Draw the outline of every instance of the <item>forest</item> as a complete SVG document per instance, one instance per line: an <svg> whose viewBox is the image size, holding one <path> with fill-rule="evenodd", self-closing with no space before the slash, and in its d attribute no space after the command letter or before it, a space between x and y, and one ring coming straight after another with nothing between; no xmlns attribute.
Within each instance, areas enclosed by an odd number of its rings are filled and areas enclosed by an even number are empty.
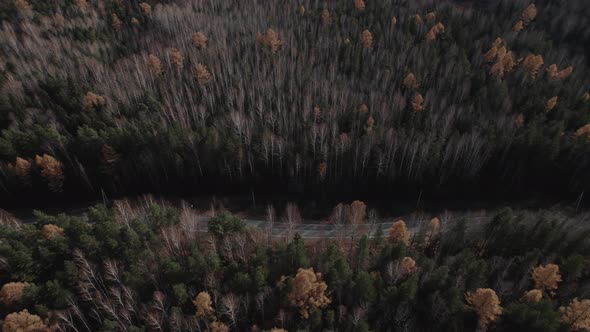
<svg viewBox="0 0 590 332"><path fill-rule="evenodd" d="M270 228L248 228L239 217L221 209L209 220L206 233L197 218L198 212L186 204L177 206L147 198L138 204L118 200L112 207L97 204L81 216L37 214L38 223L25 225L6 213L0 217L0 314L3 319L3 331L210 331L214 332L253 331L590 331L590 229L577 218L569 218L556 211L535 212L500 209L477 228L472 221L460 218L424 219L418 232L411 232L404 220L396 220L390 228L366 234L357 231L353 242L346 234L339 239L303 240L298 234L288 238L272 238ZM345 209L347 222L359 224L370 222L363 203L356 202ZM293 208L288 206L282 219L288 219ZM338 213L333 213L329 220L337 222Z"/></svg>
<svg viewBox="0 0 590 332"><path fill-rule="evenodd" d="M132 0L5 0L0 6L0 198L8 205L149 193L188 195L216 191L286 191L311 196L343 194L346 201L365 195L456 197L503 197L513 199L547 196L573 201L588 190L590 162L590 7L585 0L500 0L478 1L407 0L270 1L254 0L168 0L143 2Z"/></svg>

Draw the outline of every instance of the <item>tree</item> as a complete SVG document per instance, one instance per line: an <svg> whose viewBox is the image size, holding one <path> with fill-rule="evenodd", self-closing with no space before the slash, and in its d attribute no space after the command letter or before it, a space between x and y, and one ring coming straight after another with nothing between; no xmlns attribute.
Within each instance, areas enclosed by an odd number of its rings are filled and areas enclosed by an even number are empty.
<svg viewBox="0 0 590 332"><path fill-rule="evenodd" d="M547 291L552 292L558 288L558 283L562 281L561 276L558 265L554 264L548 264L543 266L539 266L533 269L531 273L531 278L533 279L536 289L543 291Z"/></svg>
<svg viewBox="0 0 590 332"><path fill-rule="evenodd" d="M363 11L365 8L365 4L364 0L354 0L354 5L355 9L360 10L358 11Z"/></svg>
<svg viewBox="0 0 590 332"><path fill-rule="evenodd" d="M2 326L2 331L7 332L43 332L48 331L48 327L44 324L40 317L36 315L29 314L28 310L26 309L20 312L7 315Z"/></svg>
<svg viewBox="0 0 590 332"><path fill-rule="evenodd" d="M410 257L404 257L400 263L400 265L401 273L405 276L409 275L415 272L417 268L416 266L416 262Z"/></svg>
<svg viewBox="0 0 590 332"><path fill-rule="evenodd" d="M82 104L85 110L91 110L99 108L105 105L106 104L106 100L104 97L89 91L84 97L82 101Z"/></svg>
<svg viewBox="0 0 590 332"><path fill-rule="evenodd" d="M327 284L323 282L321 273L315 273L313 268L305 269L299 268L292 284L292 289L288 295L288 299L291 305L299 308L301 314L305 319L309 318L311 310L323 308L327 306L331 301L327 294Z"/></svg>
<svg viewBox="0 0 590 332"><path fill-rule="evenodd" d="M537 303L541 301L543 297L543 293L542 291L538 289L534 289L527 292L525 294L522 298L522 301L529 303Z"/></svg>
<svg viewBox="0 0 590 332"><path fill-rule="evenodd" d="M281 48L283 43L281 39L279 39L278 33L272 29L268 28L265 33L257 33L256 38L257 43L267 47L274 53L278 52Z"/></svg>
<svg viewBox="0 0 590 332"><path fill-rule="evenodd" d="M578 330L590 330L590 300L586 299L581 300L581 301L576 298L574 298L568 307L560 307L559 310L562 316L561 321L566 324L567 324L570 329L575 331Z"/></svg>
<svg viewBox="0 0 590 332"><path fill-rule="evenodd" d="M205 85L210 82L211 78L211 75L206 66L200 63L196 64L195 76L199 85Z"/></svg>
<svg viewBox="0 0 590 332"><path fill-rule="evenodd" d="M48 183L50 190L54 192L61 192L64 180L63 165L62 163L50 155L44 154L42 157L37 155L35 158L36 165L41 168L41 174L45 179Z"/></svg>
<svg viewBox="0 0 590 332"><path fill-rule="evenodd" d="M208 231L220 237L228 234L241 232L245 226L243 221L238 217L224 210L223 212L214 217L209 220L208 225Z"/></svg>
<svg viewBox="0 0 590 332"><path fill-rule="evenodd" d="M389 241L393 243L403 243L408 247L410 239L410 235L407 226L403 220L399 220L394 222L392 226L389 230Z"/></svg>
<svg viewBox="0 0 590 332"><path fill-rule="evenodd" d="M476 312L479 318L478 324L480 328L485 331L490 323L495 321L502 313L502 309L500 305L500 301L494 290L487 288L479 288L473 293L467 293L465 297L469 307Z"/></svg>
<svg viewBox="0 0 590 332"><path fill-rule="evenodd" d="M409 89L413 89L417 88L418 84L415 75L411 72L404 78L403 83L404 86Z"/></svg>
<svg viewBox="0 0 590 332"><path fill-rule="evenodd" d="M9 282L11 283L4 284L0 290L0 302L6 305L12 305L21 303L23 299L24 290L30 284L21 282Z"/></svg>
<svg viewBox="0 0 590 332"><path fill-rule="evenodd" d="M31 162L28 160L17 157L15 163L15 173L16 175L23 185L28 186L32 185L31 184L30 176L31 168Z"/></svg>
<svg viewBox="0 0 590 332"><path fill-rule="evenodd" d="M139 6L144 14L149 16L150 15L152 14L152 9L151 5L145 2L143 2L139 4Z"/></svg>
<svg viewBox="0 0 590 332"><path fill-rule="evenodd" d="M148 68L151 74L155 77L159 77L163 72L163 70L160 59L156 56L152 54L150 54L149 56L148 54L147 62Z"/></svg>
<svg viewBox="0 0 590 332"><path fill-rule="evenodd" d="M537 12L537 11L536 7L534 3L531 3L522 13L521 18L524 24L527 25L536 18Z"/></svg>
<svg viewBox="0 0 590 332"><path fill-rule="evenodd" d="M47 224L42 226L42 235L46 240L50 240L56 237L57 236L63 236L64 232L64 229L56 225L51 224Z"/></svg>
<svg viewBox="0 0 590 332"><path fill-rule="evenodd" d="M200 49L206 48L207 47L208 39L204 33L200 31L194 33L192 39L194 46Z"/></svg>
<svg viewBox="0 0 590 332"><path fill-rule="evenodd" d="M362 31L361 36L361 43L363 47L363 48L370 49L373 47L373 37L370 31L366 29Z"/></svg>
<svg viewBox="0 0 590 332"><path fill-rule="evenodd" d="M203 291L198 294L196 298L192 301L195 306L196 310L196 317L203 319L208 318L213 315L214 311L212 305L212 301L210 296L208 292Z"/></svg>

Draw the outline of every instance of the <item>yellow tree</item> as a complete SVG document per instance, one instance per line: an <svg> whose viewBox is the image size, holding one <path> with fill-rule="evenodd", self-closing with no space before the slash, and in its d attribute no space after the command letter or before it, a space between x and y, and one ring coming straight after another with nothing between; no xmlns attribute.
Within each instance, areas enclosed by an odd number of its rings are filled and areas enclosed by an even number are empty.
<svg viewBox="0 0 590 332"><path fill-rule="evenodd" d="M418 85L417 79L416 79L415 75L411 72L404 78L403 83L403 84L406 88L411 89L415 89Z"/></svg>
<svg viewBox="0 0 590 332"><path fill-rule="evenodd" d="M281 48L283 44L282 40L279 37L277 32L270 28L269 27L265 33L257 33L256 37L256 41L260 44L266 46L271 49L272 52L274 53L278 52Z"/></svg>
<svg viewBox="0 0 590 332"><path fill-rule="evenodd" d="M559 309L562 315L561 319L563 323L567 324L570 329L574 331L583 330L590 330L590 300L586 299L580 301L576 298L574 298L569 306L565 307L560 307Z"/></svg>
<svg viewBox="0 0 590 332"><path fill-rule="evenodd" d="M196 67L195 75L199 85L204 85L210 82L211 76L211 75L206 66L202 64L198 63Z"/></svg>
<svg viewBox="0 0 590 332"><path fill-rule="evenodd" d="M175 48L173 48L169 50L169 57L170 61L178 70L182 69L184 60L184 58L182 54L179 49Z"/></svg>
<svg viewBox="0 0 590 332"><path fill-rule="evenodd" d="M152 54L149 54L147 60L147 64L150 72L156 77L160 76L161 75L163 71L160 59L156 56Z"/></svg>
<svg viewBox="0 0 590 332"><path fill-rule="evenodd" d="M353 224L360 224L364 223L366 215L366 204L360 200L356 200L351 203L349 211L350 211L350 222Z"/></svg>
<svg viewBox="0 0 590 332"><path fill-rule="evenodd" d="M363 47L363 48L370 49L372 48L373 44L373 38L371 32L368 30L366 29L362 31L361 36L361 43Z"/></svg>
<svg viewBox="0 0 590 332"><path fill-rule="evenodd" d="M152 14L152 6L145 2L143 2L139 4L139 5L143 13L148 16Z"/></svg>
<svg viewBox="0 0 590 332"><path fill-rule="evenodd" d="M525 26L526 25L527 25L536 18L537 12L537 11L536 7L534 3L531 3L522 13L521 18Z"/></svg>
<svg viewBox="0 0 590 332"><path fill-rule="evenodd" d="M399 220L395 222L394 222L390 229L389 230L389 241L393 243L397 243L400 242L405 244L406 246L409 245L410 238L410 234L406 225L404 221L403 220Z"/></svg>
<svg viewBox="0 0 590 332"><path fill-rule="evenodd" d="M424 109L423 102L424 104L424 99L422 95L418 93L419 94L416 94L412 101L412 108L414 112L422 112Z"/></svg>
<svg viewBox="0 0 590 332"><path fill-rule="evenodd" d="M194 46L201 49L207 47L208 40L206 36L203 32L202 32L199 31L194 33L192 39Z"/></svg>
<svg viewBox="0 0 590 332"><path fill-rule="evenodd" d="M574 135L578 138L581 138L586 137L589 141L590 139L590 124L587 124L581 127L582 128L577 129Z"/></svg>
<svg viewBox="0 0 590 332"><path fill-rule="evenodd" d="M549 112L554 109L557 104L558 100L558 97L556 96L554 96L547 101L546 106L546 112Z"/></svg>
<svg viewBox="0 0 590 332"><path fill-rule="evenodd" d="M26 309L17 313L12 313L6 316L2 328L2 332L42 332L49 331L49 329L43 322L39 316L30 314Z"/></svg>
<svg viewBox="0 0 590 332"><path fill-rule="evenodd" d="M225 324L221 322L217 321L215 321L211 323L209 327L211 331L212 332L228 332L230 331L229 327Z"/></svg>
<svg viewBox="0 0 590 332"><path fill-rule="evenodd" d="M113 13L111 16L112 21L112 25L113 29L117 31L121 30L122 26L122 22L117 15Z"/></svg>
<svg viewBox="0 0 590 332"><path fill-rule="evenodd" d="M537 75L544 63L543 57L540 55L529 54L524 60L522 65L524 70L530 73L532 78L536 78Z"/></svg>
<svg viewBox="0 0 590 332"><path fill-rule="evenodd" d="M198 294L196 298L192 302L196 309L196 316L199 318L207 318L213 315L214 310L213 310L211 297L207 292L203 291Z"/></svg>
<svg viewBox="0 0 590 332"><path fill-rule="evenodd" d="M104 106L106 103L106 98L104 97L89 91L86 94L83 98L82 102L84 110L90 110L98 108Z"/></svg>
<svg viewBox="0 0 590 332"><path fill-rule="evenodd" d="M11 283L4 284L0 290L0 302L6 305L9 305L21 303L22 301L25 288L29 285L28 283L18 282L9 282Z"/></svg>
<svg viewBox="0 0 590 332"><path fill-rule="evenodd" d="M525 293L522 299L523 302L532 303L537 303L541 300L543 296L543 292L541 290L537 289L533 289Z"/></svg>
<svg viewBox="0 0 590 332"><path fill-rule="evenodd" d="M63 172L63 164L50 155L44 154L42 157L37 155L35 158L36 165L41 168L41 174L47 182L50 189L54 192L61 192L65 176Z"/></svg>
<svg viewBox="0 0 590 332"><path fill-rule="evenodd" d="M365 4L364 0L354 0L354 4L355 8L356 9L361 11L365 9Z"/></svg>
<svg viewBox="0 0 590 332"><path fill-rule="evenodd" d="M26 186L30 186L31 185L30 178L31 166L31 162L28 160L23 159L19 157L17 157L15 163L15 173L18 178L21 182L23 184Z"/></svg>
<svg viewBox="0 0 590 332"><path fill-rule="evenodd" d="M495 321L502 313L502 309L500 305L500 301L494 290L487 288L479 288L473 293L467 293L465 297L469 307L477 313L479 319L478 322L479 328L484 331L486 330L490 323Z"/></svg>
<svg viewBox="0 0 590 332"><path fill-rule="evenodd" d="M42 231L41 233L44 239L50 240L56 237L56 236L60 236L64 234L64 229L56 225L51 224L47 224L42 227Z"/></svg>
<svg viewBox="0 0 590 332"><path fill-rule="evenodd" d="M414 273L417 269L415 260L414 260L410 257L404 257L400 263L400 268L403 275L408 275Z"/></svg>
<svg viewBox="0 0 590 332"><path fill-rule="evenodd" d="M558 283L562 281L558 265L554 264L548 264L543 266L539 266L533 269L531 273L531 278L533 279L536 289L543 291L555 291L558 287Z"/></svg>
<svg viewBox="0 0 590 332"><path fill-rule="evenodd" d="M288 299L291 305L299 308L301 315L306 319L308 318L311 310L326 307L331 301L327 294L327 284L321 279L321 273L315 273L313 268L305 269L299 268L294 280L293 278L292 289L288 295Z"/></svg>

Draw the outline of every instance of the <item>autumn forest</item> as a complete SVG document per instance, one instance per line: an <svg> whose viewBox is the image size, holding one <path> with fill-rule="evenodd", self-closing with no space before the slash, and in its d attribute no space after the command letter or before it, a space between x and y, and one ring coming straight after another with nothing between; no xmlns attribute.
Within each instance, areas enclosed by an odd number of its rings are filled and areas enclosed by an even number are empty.
<svg viewBox="0 0 590 332"><path fill-rule="evenodd" d="M549 331L590 331L590 200L584 196L590 187L590 6L586 0L0 0L0 323L3 331L179 331ZM248 200L249 211L235 210L228 201L197 202L189 197L231 194ZM457 201L465 211L487 206L479 215L449 212L444 204ZM33 211L36 207L71 206L85 201L82 211L67 208L61 213ZM408 200L411 207L401 211L389 203Z"/></svg>

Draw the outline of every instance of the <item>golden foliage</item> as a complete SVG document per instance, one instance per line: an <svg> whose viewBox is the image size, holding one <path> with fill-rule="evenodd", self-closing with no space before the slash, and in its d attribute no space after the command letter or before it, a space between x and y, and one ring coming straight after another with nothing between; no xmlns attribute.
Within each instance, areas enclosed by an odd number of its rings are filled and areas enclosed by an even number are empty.
<svg viewBox="0 0 590 332"><path fill-rule="evenodd" d="M475 293L467 293L465 297L469 307L476 312L479 318L479 327L485 331L490 323L496 320L501 315L502 311L500 304L500 300L494 290L487 288L478 288Z"/></svg>
<svg viewBox="0 0 590 332"><path fill-rule="evenodd" d="M291 305L299 308L302 316L307 319L311 310L315 308L322 308L327 306L331 301L327 295L327 284L321 280L321 273L314 273L313 268L305 269L299 268L292 284L292 289L288 295L288 299Z"/></svg>
<svg viewBox="0 0 590 332"><path fill-rule="evenodd" d="M394 222L390 229L389 230L389 241L393 243L403 242L407 247L408 246L410 241L410 234L406 225L404 221L403 220L399 220L395 222Z"/></svg>
<svg viewBox="0 0 590 332"><path fill-rule="evenodd" d="M200 85L204 85L210 82L211 76L211 75L206 66L202 64L198 63L196 67L196 78L198 82Z"/></svg>
<svg viewBox="0 0 590 332"><path fill-rule="evenodd" d="M209 327L210 327L211 332L229 332L230 330L228 326L223 323L218 321L215 321L211 323Z"/></svg>
<svg viewBox="0 0 590 332"><path fill-rule="evenodd" d="M23 159L19 157L17 157L15 163L15 171L16 175L23 184L27 186L31 184L30 180L31 162L28 160Z"/></svg>
<svg viewBox="0 0 590 332"><path fill-rule="evenodd" d="M41 174L45 179L48 183L49 188L54 192L61 192L62 190L63 182L65 177L63 171L63 164L50 155L44 154L42 157L37 155L35 158L36 165L41 168Z"/></svg>
<svg viewBox="0 0 590 332"><path fill-rule="evenodd" d="M415 260L414 260L410 257L404 257L401 262L400 264L400 268L402 272L402 274L407 275L414 273L417 269Z"/></svg>
<svg viewBox="0 0 590 332"><path fill-rule="evenodd" d="M269 331L272 332L288 332L288 330L280 328L273 328Z"/></svg>
<svg viewBox="0 0 590 332"><path fill-rule="evenodd" d="M355 9L360 10L362 10L361 11L365 9L365 4L364 0L354 0L354 3Z"/></svg>
<svg viewBox="0 0 590 332"><path fill-rule="evenodd" d="M133 17L132 19L131 17L131 22L134 26L138 26L140 25L140 21L137 18Z"/></svg>
<svg viewBox="0 0 590 332"><path fill-rule="evenodd" d="M544 63L543 57L540 55L529 54L525 59L523 62L523 69L530 73L532 78L536 78L536 77Z"/></svg>
<svg viewBox="0 0 590 332"><path fill-rule="evenodd" d="M283 43L281 39L279 39L278 34L272 29L270 28L269 27L265 33L257 33L256 36L256 41L260 44L268 47L273 51L271 52L275 53L280 50L281 47Z"/></svg>
<svg viewBox="0 0 590 332"><path fill-rule="evenodd" d="M426 40L428 41L434 41L439 33L444 31L445 29L444 25L440 22L439 22L431 28L427 33L426 36Z"/></svg>
<svg viewBox="0 0 590 332"><path fill-rule="evenodd" d="M586 101L590 101L590 92L586 92L582 97L583 100Z"/></svg>
<svg viewBox="0 0 590 332"><path fill-rule="evenodd" d="M365 114L368 113L369 110L367 105L365 104L361 104L359 107L359 111L361 114Z"/></svg>
<svg viewBox="0 0 590 332"><path fill-rule="evenodd" d="M84 109L89 110L90 110L104 106L106 104L106 100L105 97L99 95L89 91L83 98L82 102L83 106Z"/></svg>
<svg viewBox="0 0 590 332"><path fill-rule="evenodd" d="M213 314L214 311L212 305L212 301L210 296L207 292L203 291L198 294L196 298L192 302L196 309L196 316L199 318L203 318L208 317Z"/></svg>
<svg viewBox="0 0 590 332"><path fill-rule="evenodd" d="M441 227L441 223L439 218L436 217L432 219L431 220L429 224L429 228L428 232L425 237L424 241L426 245L429 245L433 237L437 235L439 232Z"/></svg>
<svg viewBox="0 0 590 332"><path fill-rule="evenodd" d="M6 305L9 305L21 303L23 298L24 290L29 284L21 282L9 282L11 283L4 284L0 290L0 302Z"/></svg>
<svg viewBox="0 0 590 332"><path fill-rule="evenodd" d="M522 301L529 303L536 303L542 300L543 295L542 291L537 289L533 289L525 293L523 297L522 296Z"/></svg>
<svg viewBox="0 0 590 332"><path fill-rule="evenodd" d="M14 4L18 11L28 14L31 14L33 10L32 6L30 5L28 1L24 0L15 0Z"/></svg>
<svg viewBox="0 0 590 332"><path fill-rule="evenodd" d="M570 329L574 331L583 330L590 330L590 300L588 299L579 300L576 298L574 298L569 306L565 307L560 307L559 310L561 314L561 321L569 326Z"/></svg>
<svg viewBox="0 0 590 332"><path fill-rule="evenodd" d="M366 214L366 204L360 200L356 200L351 203L350 208L350 222L353 224L361 224L365 222Z"/></svg>
<svg viewBox="0 0 590 332"><path fill-rule="evenodd" d="M556 64L551 64L547 69L548 74L551 79L558 80L562 80L570 76L573 72L574 68L571 66L569 66L564 69L560 71L559 72Z"/></svg>
<svg viewBox="0 0 590 332"><path fill-rule="evenodd" d="M590 140L590 124L587 124L576 130L575 135L575 136L579 138L581 137L585 137Z"/></svg>
<svg viewBox="0 0 590 332"><path fill-rule="evenodd" d="M414 98L412 102L412 108L414 112L422 112L424 109L423 105L424 99L422 95L421 94L417 94Z"/></svg>
<svg viewBox="0 0 590 332"><path fill-rule="evenodd" d="M41 234L42 234L43 238L50 240L56 237L56 236L60 236L64 234L64 229L56 225L52 224L47 224L43 226Z"/></svg>
<svg viewBox="0 0 590 332"><path fill-rule="evenodd" d="M425 15L425 19L428 21L432 21L436 19L436 13L434 12L430 12Z"/></svg>
<svg viewBox="0 0 590 332"><path fill-rule="evenodd" d="M112 27L117 31L121 30L122 26L122 22L114 12L111 16L112 20Z"/></svg>
<svg viewBox="0 0 590 332"><path fill-rule="evenodd" d="M184 57L183 56L179 49L175 48L173 48L169 50L169 54L170 62L179 70L183 68Z"/></svg>
<svg viewBox="0 0 590 332"><path fill-rule="evenodd" d="M199 31L194 33L192 39L194 46L201 49L201 48L205 48L207 47L208 39L204 33Z"/></svg>
<svg viewBox="0 0 590 332"><path fill-rule="evenodd" d="M534 3L531 3L522 13L521 18L525 26L526 25L527 25L536 18L537 12L537 11L536 7Z"/></svg>
<svg viewBox="0 0 590 332"><path fill-rule="evenodd" d="M395 25L393 26L397 25L397 17L395 16L393 16L391 20L392 25Z"/></svg>
<svg viewBox="0 0 590 332"><path fill-rule="evenodd" d="M413 89L417 88L418 85L417 80L415 76L411 71L404 79L403 81L403 85L407 88L409 89Z"/></svg>
<svg viewBox="0 0 590 332"><path fill-rule="evenodd" d="M88 3L87 0L75 0L76 7L80 10L84 10L88 7Z"/></svg>
<svg viewBox="0 0 590 332"><path fill-rule="evenodd" d="M50 330L43 322L39 316L30 314L26 309L17 313L12 313L6 316L2 328L2 332L45 332Z"/></svg>
<svg viewBox="0 0 590 332"><path fill-rule="evenodd" d="M301 4L298 9L299 13L300 16L304 16L305 14L306 9L305 9L304 5Z"/></svg>
<svg viewBox="0 0 590 332"><path fill-rule="evenodd" d="M519 32L523 30L524 28L524 22L521 20L520 20L513 26L513 30L516 32Z"/></svg>
<svg viewBox="0 0 590 332"><path fill-rule="evenodd" d="M549 291L556 290L558 287L558 283L562 280L560 275L559 266L555 264L546 264L548 265L535 267L530 275L533 280L535 285L535 288L544 291L548 290Z"/></svg>
<svg viewBox="0 0 590 332"><path fill-rule="evenodd" d="M549 112L554 109L557 104L558 100L558 97L556 96L554 96L547 101L546 106L546 112Z"/></svg>
<svg viewBox="0 0 590 332"><path fill-rule="evenodd" d="M325 162L321 162L318 167L318 173L321 179L324 179L326 175L327 171L327 163Z"/></svg>
<svg viewBox="0 0 590 332"><path fill-rule="evenodd" d="M160 76L163 72L163 70L160 59L156 56L152 54L148 55L147 63L150 73L156 77Z"/></svg>
<svg viewBox="0 0 590 332"><path fill-rule="evenodd" d="M321 15L322 23L324 26L328 26L331 25L332 21L332 19L331 14L327 8L323 10Z"/></svg>
<svg viewBox="0 0 590 332"><path fill-rule="evenodd" d="M143 2L139 4L139 5L143 13L147 15L151 15L152 13L152 9L151 5L145 2Z"/></svg>
<svg viewBox="0 0 590 332"><path fill-rule="evenodd" d="M361 43L363 47L367 49L371 49L373 44L373 37L370 31L366 29L361 33Z"/></svg>

